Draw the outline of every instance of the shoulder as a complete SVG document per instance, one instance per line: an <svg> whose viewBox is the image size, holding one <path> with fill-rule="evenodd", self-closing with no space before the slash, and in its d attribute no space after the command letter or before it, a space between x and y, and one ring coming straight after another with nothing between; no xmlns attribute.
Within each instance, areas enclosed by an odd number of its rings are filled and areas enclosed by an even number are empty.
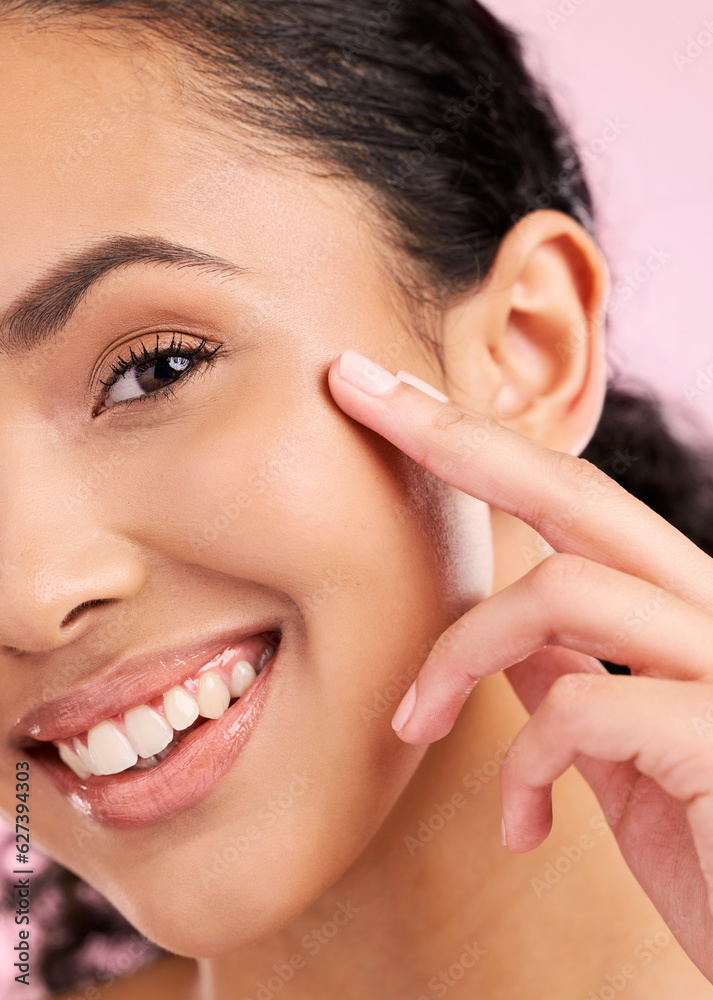
<svg viewBox="0 0 713 1000"><path fill-rule="evenodd" d="M172 955L161 958L124 977L87 983L75 990L56 996L52 1000L194 1000L197 974L194 960Z"/></svg>

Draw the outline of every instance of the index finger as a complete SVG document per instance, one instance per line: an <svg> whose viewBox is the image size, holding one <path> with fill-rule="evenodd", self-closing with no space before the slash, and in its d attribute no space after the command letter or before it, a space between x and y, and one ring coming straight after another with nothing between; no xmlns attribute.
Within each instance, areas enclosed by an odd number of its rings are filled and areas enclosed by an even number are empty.
<svg viewBox="0 0 713 1000"><path fill-rule="evenodd" d="M649 507L587 460L549 448L506 427L490 417L448 399L432 387L426 386L441 399L399 379L354 350L345 350L330 366L328 377L331 394L344 412L384 437L424 467L453 486L530 524L557 551L581 555L647 580L706 610L713 610L713 563L706 553Z"/></svg>

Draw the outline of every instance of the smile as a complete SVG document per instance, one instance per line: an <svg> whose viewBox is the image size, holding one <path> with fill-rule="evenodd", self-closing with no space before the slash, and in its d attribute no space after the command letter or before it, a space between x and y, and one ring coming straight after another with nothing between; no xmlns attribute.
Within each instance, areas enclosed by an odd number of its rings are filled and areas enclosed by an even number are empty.
<svg viewBox="0 0 713 1000"><path fill-rule="evenodd" d="M274 654L275 646L270 640L257 636L246 642L227 648L207 663L194 675L171 687L161 696L101 722L85 732L70 739L52 741L62 761L81 779L118 773L129 769L142 770L154 767L169 755L187 734L202 724L205 719L220 719L235 699L244 695Z"/></svg>
<svg viewBox="0 0 713 1000"><path fill-rule="evenodd" d="M16 723L14 740L36 767L35 780L48 779L76 811L109 828L137 829L167 820L189 809L206 797L231 767L253 734L266 706L272 677L284 645L282 631L270 625L267 631L249 630L191 644L174 650L116 663L52 702L37 705Z"/></svg>

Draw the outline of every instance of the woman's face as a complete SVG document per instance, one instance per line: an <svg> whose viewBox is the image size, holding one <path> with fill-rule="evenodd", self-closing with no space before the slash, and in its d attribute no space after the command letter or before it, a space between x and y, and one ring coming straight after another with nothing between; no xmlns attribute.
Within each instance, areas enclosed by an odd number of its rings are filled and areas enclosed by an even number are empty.
<svg viewBox="0 0 713 1000"><path fill-rule="evenodd" d="M79 781L51 750L65 779L53 779L38 759L32 760L29 805L34 843L99 888L146 935L179 954L214 955L269 934L302 910L351 865L389 812L426 750L401 743L389 725L395 707L437 635L488 588L489 531L476 501L465 518L453 492L378 436L346 417L330 396L326 376L330 362L348 346L387 364L437 380L381 265L365 195L278 158L256 155L214 123L188 123L192 99L174 80L167 62L97 43L71 31L2 28L0 132L0 314L5 316L0 377L0 567L3 691L2 808L9 819L15 812L15 764L29 756L9 741L20 716L40 725L39 738L75 735L191 675L234 636L279 629L282 644L259 681L247 739L225 719L204 722L184 763ZM135 367L111 387L113 365L156 348L196 349L202 342L213 363L178 359L139 373ZM468 563L455 555L473 541L482 543L482 559ZM163 653L161 658L122 673L121 662ZM224 264L182 255L167 244L220 258ZM154 388L177 371L171 397ZM221 724L223 736L209 740L205 734Z"/></svg>

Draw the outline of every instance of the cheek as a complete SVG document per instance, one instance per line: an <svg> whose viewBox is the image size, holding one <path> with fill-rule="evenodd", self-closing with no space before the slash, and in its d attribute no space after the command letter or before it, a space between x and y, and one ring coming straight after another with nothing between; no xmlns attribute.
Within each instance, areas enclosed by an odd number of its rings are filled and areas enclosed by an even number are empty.
<svg viewBox="0 0 713 1000"><path fill-rule="evenodd" d="M394 707L408 684L408 671L452 621L491 591L492 549L487 505L452 489L376 434L346 418L331 400L312 392L292 396L254 395L192 424L190 433L172 428L141 452L140 467L132 469L125 482L139 484L120 503L132 519L126 529L152 552L169 561L171 577L180 576L180 566L200 567L212 590L234 586L239 599L266 587L265 605L288 615L293 630L300 635L306 666L300 680L306 693L317 701L343 702L348 694L348 712L364 707L383 702L388 687L387 708ZM329 662L339 662L340 670L328 669Z"/></svg>
<svg viewBox="0 0 713 1000"><path fill-rule="evenodd" d="M376 434L347 419L333 404L308 393L295 399L251 398L248 403L215 407L200 420L167 427L145 439L110 501L121 527L150 551L178 566L190 564L287 593L307 620L319 617L319 609L340 600L381 602L383 591L426 590L430 599L445 578L461 574L455 554L463 539L450 494L454 492Z"/></svg>
<svg viewBox="0 0 713 1000"><path fill-rule="evenodd" d="M379 827L422 759L425 748L402 745L389 726L395 707L438 636L454 620L471 584L474 565L461 566L465 516L454 505L452 491L377 435L352 422L319 396L275 403L267 394L260 404L251 401L249 425L244 410L193 425L190 435L168 428L125 478L132 491L116 501L128 521L123 527L156 556L164 584L203 571L198 587L223 606L262 587L265 605L285 613L290 629L289 654L275 679L268 709L236 768L192 816L174 825L169 844L160 830L127 847L131 862L117 871L113 839L108 836L102 878L91 879L146 935L180 954L207 954L214 948L228 950L284 924L341 875ZM244 854L233 842L252 827L260 833ZM304 792L289 798L294 773L309 781ZM187 929L182 918L188 898L196 921ZM210 858L203 876L195 856ZM146 894L147 881L161 892ZM217 878L213 862L223 865ZM235 914L236 892L242 902Z"/></svg>

